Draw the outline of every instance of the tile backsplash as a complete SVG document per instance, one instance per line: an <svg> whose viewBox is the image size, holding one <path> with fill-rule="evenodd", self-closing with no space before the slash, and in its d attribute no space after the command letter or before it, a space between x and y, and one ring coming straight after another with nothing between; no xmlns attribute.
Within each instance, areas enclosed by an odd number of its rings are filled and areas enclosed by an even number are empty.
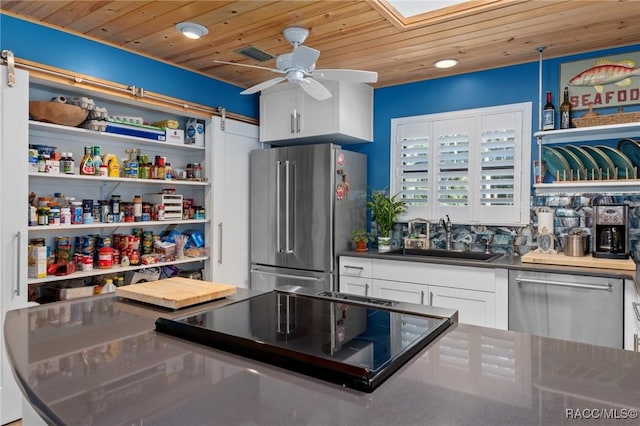
<svg viewBox="0 0 640 426"><path fill-rule="evenodd" d="M563 251L564 238L573 228L579 228L591 236L593 223L593 206L603 204L625 204L629 206L629 251L634 261L640 261L640 195L634 194L608 196L597 194L583 194L574 196L557 196L539 195L531 197L530 225L522 227L503 227L453 224L452 233L452 245L454 249L474 251L485 251L488 243L490 252L510 254L514 252L522 254L536 248L537 228L538 223L537 212L542 208L550 208L554 213L555 250ZM445 248L445 231L436 223L430 223L430 247ZM402 247L403 238L408 236L408 223L397 223L392 230L392 248ZM376 232L375 223L372 223L372 233ZM421 231L418 224L417 232Z"/></svg>

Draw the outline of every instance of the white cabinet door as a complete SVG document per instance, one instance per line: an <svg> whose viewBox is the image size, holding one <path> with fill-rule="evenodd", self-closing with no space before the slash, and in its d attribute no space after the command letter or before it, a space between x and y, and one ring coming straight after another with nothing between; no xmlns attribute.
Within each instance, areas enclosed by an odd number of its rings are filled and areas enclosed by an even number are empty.
<svg viewBox="0 0 640 426"><path fill-rule="evenodd" d="M297 111L295 111L297 102L295 98L298 94L293 87L287 91L280 87L270 91L262 91L260 98L260 141L274 141L296 137L296 117Z"/></svg>
<svg viewBox="0 0 640 426"><path fill-rule="evenodd" d="M418 284L403 282L385 280L373 279L373 296L376 297L402 302L429 305L429 286Z"/></svg>
<svg viewBox="0 0 640 426"><path fill-rule="evenodd" d="M486 292L471 290L446 287L433 286L429 286L431 305L444 308L457 309L459 316L459 322L462 323L487 327L495 327L496 319L495 294Z"/></svg>
<svg viewBox="0 0 640 426"><path fill-rule="evenodd" d="M211 265L211 275L213 280L249 289L249 152L259 148L257 126L232 120L226 119L222 130L220 117L214 117L211 123L211 130L207 130L208 133L213 132L213 162L214 166L213 177L214 188L213 201L213 219L212 223L214 242Z"/></svg>
<svg viewBox="0 0 640 426"><path fill-rule="evenodd" d="M362 278L346 275L339 275L339 292L346 293L364 296L372 296L372 282L370 278Z"/></svg>
<svg viewBox="0 0 640 426"><path fill-rule="evenodd" d="M0 69L0 127L1 131L0 158L0 187L2 191L2 203L0 203L0 356L0 424L11 422L21 417L22 396L15 382L9 365L4 346L4 319L6 311L24 307L27 303L27 262L26 258L27 248L27 196L28 192L27 177L28 118L29 76L25 71L15 70L15 86L9 87L7 79L7 68L3 66Z"/></svg>

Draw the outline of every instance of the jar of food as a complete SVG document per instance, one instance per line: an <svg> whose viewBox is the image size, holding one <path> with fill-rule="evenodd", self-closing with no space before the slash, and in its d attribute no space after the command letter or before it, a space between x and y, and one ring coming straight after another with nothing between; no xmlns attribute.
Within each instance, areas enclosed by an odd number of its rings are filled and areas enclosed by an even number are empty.
<svg viewBox="0 0 640 426"><path fill-rule="evenodd" d="M196 179L201 179L203 174L202 171L202 165L199 163L193 163L192 168L193 166L193 178Z"/></svg>
<svg viewBox="0 0 640 426"><path fill-rule="evenodd" d="M101 269L107 269L113 267L113 249L110 247L101 247L98 251L98 267Z"/></svg>

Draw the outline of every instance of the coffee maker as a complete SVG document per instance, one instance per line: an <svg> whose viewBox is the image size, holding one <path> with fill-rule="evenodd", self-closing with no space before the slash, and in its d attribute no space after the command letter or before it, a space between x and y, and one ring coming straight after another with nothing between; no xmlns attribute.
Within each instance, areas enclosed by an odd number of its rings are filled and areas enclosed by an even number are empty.
<svg viewBox="0 0 640 426"><path fill-rule="evenodd" d="M629 257L628 246L628 206L617 204L612 204L608 205L595 205L594 212L593 232L592 237L593 257L615 259L626 259Z"/></svg>

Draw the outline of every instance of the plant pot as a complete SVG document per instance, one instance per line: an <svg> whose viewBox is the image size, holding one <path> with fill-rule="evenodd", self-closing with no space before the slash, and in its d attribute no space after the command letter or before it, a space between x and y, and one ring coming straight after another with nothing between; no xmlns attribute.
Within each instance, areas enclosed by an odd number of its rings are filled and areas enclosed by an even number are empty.
<svg viewBox="0 0 640 426"><path fill-rule="evenodd" d="M378 237L378 252L386 252L390 250L391 246L391 238L389 237Z"/></svg>
<svg viewBox="0 0 640 426"><path fill-rule="evenodd" d="M359 252L366 252L367 250L367 241L356 241L355 246L356 244L355 250Z"/></svg>

